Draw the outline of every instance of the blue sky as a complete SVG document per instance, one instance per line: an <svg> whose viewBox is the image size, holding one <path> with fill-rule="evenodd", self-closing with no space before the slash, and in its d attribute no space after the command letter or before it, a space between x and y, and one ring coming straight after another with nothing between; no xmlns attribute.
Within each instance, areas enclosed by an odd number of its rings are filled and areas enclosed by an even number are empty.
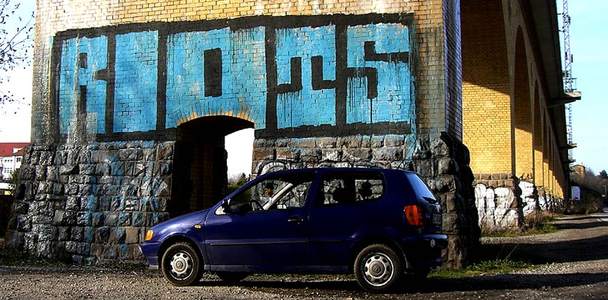
<svg viewBox="0 0 608 300"><path fill-rule="evenodd" d="M608 30L606 24L606 13L608 9L608 0L569 0L569 11L572 19L571 28L571 48L574 55L573 70L574 75L577 79L577 87L582 93L582 100L577 102L573 106L573 139L578 146L573 152L574 159L592 169L597 173L601 170L608 169L608 103L607 99L608 75ZM561 1L558 1L558 6L561 7Z"/></svg>
<svg viewBox="0 0 608 300"><path fill-rule="evenodd" d="M577 102L573 105L573 129L574 141L578 146L572 153L578 164L582 163L596 172L608 168L608 104L605 89L608 83L608 31L605 26L606 14L608 10L608 0L570 0L570 14L572 18L571 33L571 45L574 56L573 72L577 80L577 86L583 95L582 100ZM30 107L19 107L9 105L0 108L0 142L13 142L30 141ZM31 98L31 68L23 69L19 68L13 72L11 85L18 96ZM240 148L239 141L245 140L249 148L253 136L252 132L243 132L227 139L227 148ZM228 162L234 173L249 169L251 161ZM34 0L23 1L22 11L33 11ZM557 0L557 4L561 11L562 4L561 0Z"/></svg>
<svg viewBox="0 0 608 300"><path fill-rule="evenodd" d="M30 134L31 106L30 107L32 89L31 85L32 79L32 71L31 66L22 66L14 69L9 75L9 82L5 82L3 86L0 86L1 90L11 89L16 98L26 98L18 103L4 104L0 105L0 142L29 142L30 138ZM12 18L8 20L6 29L12 32L16 26L21 26L16 17L20 16L24 19L29 19L33 10L35 5L34 0L27 0L23 2L20 8ZM14 4L20 1L13 0ZM5 74L0 75L6 78Z"/></svg>

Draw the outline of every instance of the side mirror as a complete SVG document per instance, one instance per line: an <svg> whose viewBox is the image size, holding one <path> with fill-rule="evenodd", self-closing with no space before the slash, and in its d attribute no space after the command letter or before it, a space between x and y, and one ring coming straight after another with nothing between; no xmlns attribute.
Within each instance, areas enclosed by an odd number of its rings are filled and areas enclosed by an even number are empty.
<svg viewBox="0 0 608 300"><path fill-rule="evenodd" d="M227 199L227 200L223 202L221 206L224 212L224 213L228 214L232 213L232 209L230 205L231 199Z"/></svg>
<svg viewBox="0 0 608 300"><path fill-rule="evenodd" d="M232 199L228 199L221 205L223 209L226 214L242 214L248 211L246 205L248 204L238 203L240 202L233 203Z"/></svg>

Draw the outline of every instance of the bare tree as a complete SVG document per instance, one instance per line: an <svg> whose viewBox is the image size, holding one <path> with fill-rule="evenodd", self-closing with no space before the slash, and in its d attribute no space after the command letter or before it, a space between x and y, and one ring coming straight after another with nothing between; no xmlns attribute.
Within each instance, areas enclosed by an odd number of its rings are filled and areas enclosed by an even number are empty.
<svg viewBox="0 0 608 300"><path fill-rule="evenodd" d="M23 17L24 13L22 10L20 1L10 0L0 0L0 104L22 100L15 97L13 91L7 87L10 80L10 73L16 68L21 67L26 68L30 62L32 47L33 19L33 12L25 12L26 17Z"/></svg>

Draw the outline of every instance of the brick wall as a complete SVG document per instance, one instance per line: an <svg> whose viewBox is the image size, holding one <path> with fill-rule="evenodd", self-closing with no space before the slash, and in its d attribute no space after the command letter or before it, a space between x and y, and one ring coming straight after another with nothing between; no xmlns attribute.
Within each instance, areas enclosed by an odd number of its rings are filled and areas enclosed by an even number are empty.
<svg viewBox="0 0 608 300"><path fill-rule="evenodd" d="M448 126L453 134L459 135L458 89L454 89L455 83L446 83L446 63L452 70L449 76L458 79L458 61L447 61L445 50L457 55L458 29L457 14L444 11L445 4L458 8L457 1L387 1L372 3L365 1L356 2L348 1L192 1L150 1L104 2L83 5L78 1L49 2L37 1L36 43L34 69L33 113L41 118L33 118L33 140L37 142L52 141L56 119L51 106L50 63L53 37L58 32L70 29L82 29L124 24L156 22L165 22L231 19L248 16L326 15L339 14L392 13L414 14L412 28L415 33L414 74L416 79L415 88L417 130L422 133L436 136ZM124 110L113 114L129 116L131 112L142 110L154 110L154 105L142 105L149 100L135 99L133 106L118 102L114 105ZM113 120L118 130L127 130L133 126L126 121ZM95 132L100 132L104 114L98 114L96 118L89 123L97 123ZM155 120L151 116L138 129L145 130L151 127ZM447 50L443 47L446 33L451 37L452 45ZM136 88L144 90L153 88L144 82ZM451 104L448 118L444 115L446 102ZM130 59L117 53L116 59ZM141 65L141 69L154 66ZM147 47L152 53L155 47ZM120 73L121 69L116 69L116 74ZM444 19L450 20L447 24Z"/></svg>
<svg viewBox="0 0 608 300"><path fill-rule="evenodd" d="M515 155L515 171L514 175L523 179L531 179L533 166L532 157L533 153L532 136L533 127L532 126L532 101L530 93L530 85L528 65L528 54L526 50L521 31L517 31L514 72L514 85L512 113L513 118Z"/></svg>
<svg viewBox="0 0 608 300"><path fill-rule="evenodd" d="M463 129L462 122L462 60L461 47L460 0L444 0L443 10L444 8L445 30L446 40L445 44L446 80L446 100L445 109L446 131L460 140L462 140Z"/></svg>
<svg viewBox="0 0 608 300"><path fill-rule="evenodd" d="M511 107L509 70L504 21L500 1L483 1L467 1L462 3L462 36L463 82L462 90L463 96L463 128L464 136L463 141L471 152L471 167L474 173L511 173ZM478 24L484 24L481 29Z"/></svg>
<svg viewBox="0 0 608 300"><path fill-rule="evenodd" d="M476 174L477 183L476 196L480 208L479 213L484 226L492 224L498 228L522 225L521 218L529 211L523 208L534 203L551 203L543 208L558 208L559 199L564 199L563 189L567 185L554 137L555 133L548 119L549 109L546 105L543 71L535 51L535 34L530 31L531 25L518 1L476 1L461 2L463 75L463 114L464 142L471 151L471 167ZM497 213L494 208L508 209L513 203L515 210L509 213L513 216L500 221L491 215ZM494 180L506 176L506 180L513 180L518 183L503 187Z"/></svg>

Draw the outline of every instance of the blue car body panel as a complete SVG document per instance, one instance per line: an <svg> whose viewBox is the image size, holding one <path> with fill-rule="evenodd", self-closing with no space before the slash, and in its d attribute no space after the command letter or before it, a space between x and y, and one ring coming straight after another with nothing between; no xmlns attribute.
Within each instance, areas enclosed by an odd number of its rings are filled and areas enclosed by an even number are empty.
<svg viewBox="0 0 608 300"><path fill-rule="evenodd" d="M440 213L439 206L422 181L414 179L415 173L397 170L348 168L319 168L281 171L262 175L244 185L208 209L177 217L152 227L154 233L152 239L139 245L151 268L156 267L161 263L162 251L170 244L178 240L190 242L196 246L203 260L204 269L210 271L261 272L318 272L345 273L350 271L358 250L369 242L389 242L401 251L406 262L406 268L425 268L439 266L441 262L441 250L447 246L447 236L440 233L441 226L430 221L434 214ZM253 211L240 214L216 214L223 203L263 180L298 175L314 176L313 182L308 189L305 206L296 208ZM321 205L321 181L327 177L353 173L382 175L384 190L380 198L347 205ZM407 224L403 209L407 204L417 204L425 208L425 228L415 228Z"/></svg>

